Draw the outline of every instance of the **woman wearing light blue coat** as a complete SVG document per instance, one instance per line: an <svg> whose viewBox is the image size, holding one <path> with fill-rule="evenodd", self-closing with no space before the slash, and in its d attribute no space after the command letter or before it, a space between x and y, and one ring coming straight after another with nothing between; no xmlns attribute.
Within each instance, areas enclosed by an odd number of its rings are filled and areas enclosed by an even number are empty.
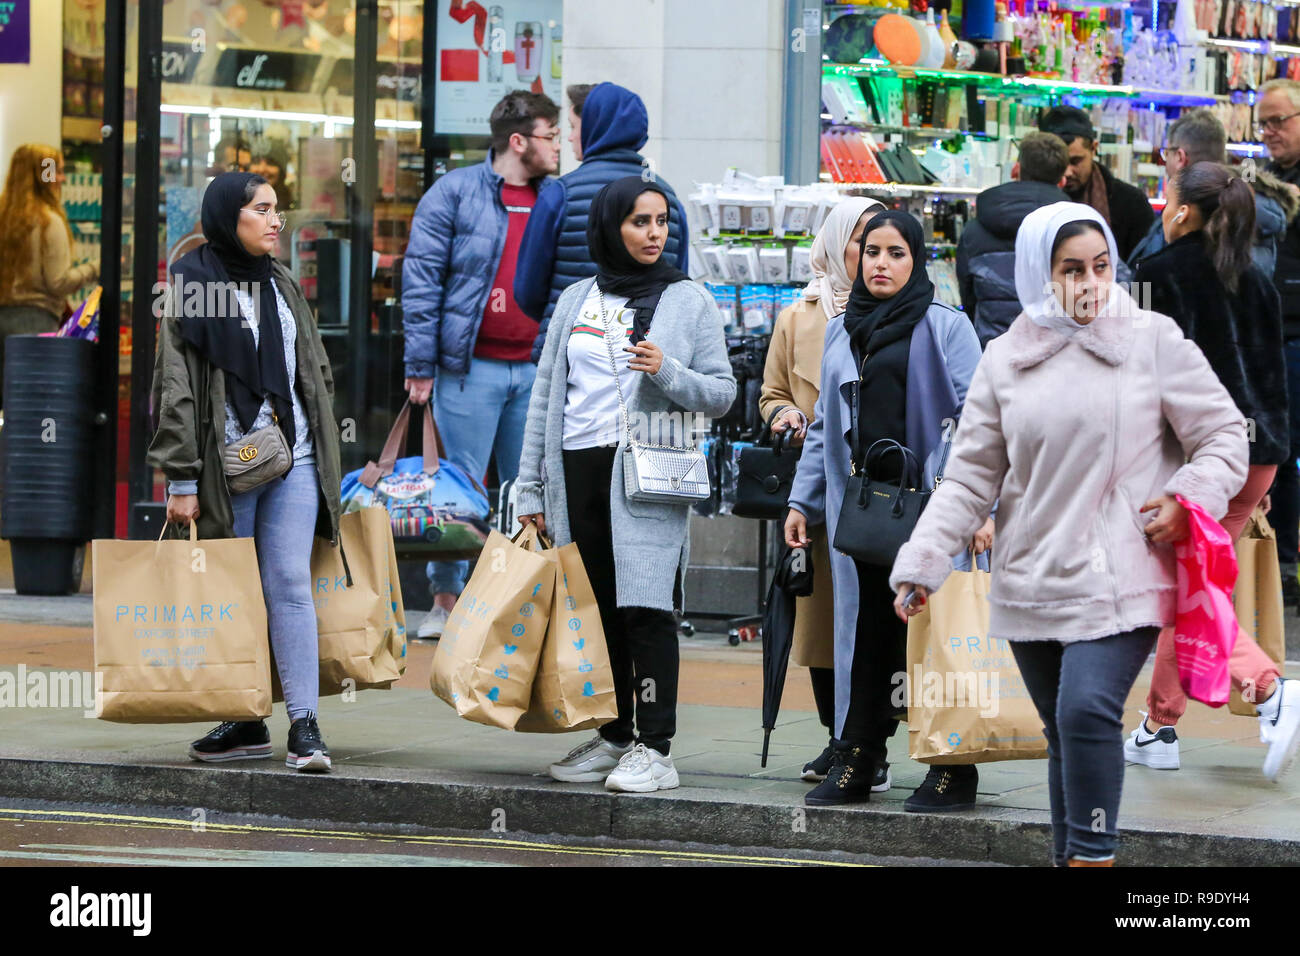
<svg viewBox="0 0 1300 956"><path fill-rule="evenodd" d="M926 252L919 224L906 212L886 211L871 219L863 236L860 270L846 311L827 325L821 370L821 389L789 500L791 510L786 523L786 543L796 547L806 539L806 526L825 522L828 540L834 541L843 494L850 471L850 397L864 365L862 428L864 450L877 438L895 438L914 453L923 466L925 487L931 488L980 355L979 341L967 316L933 299L934 291L925 271ZM845 554L832 549L830 560L834 591L836 750L829 776L805 798L811 806L865 801L890 785L885 743L897 728L896 707L891 704L895 673L905 672L906 629L893 614L887 567L864 566ZM887 458L872 463L873 475L899 466ZM978 537L980 547L987 546L991 533L988 524Z"/></svg>

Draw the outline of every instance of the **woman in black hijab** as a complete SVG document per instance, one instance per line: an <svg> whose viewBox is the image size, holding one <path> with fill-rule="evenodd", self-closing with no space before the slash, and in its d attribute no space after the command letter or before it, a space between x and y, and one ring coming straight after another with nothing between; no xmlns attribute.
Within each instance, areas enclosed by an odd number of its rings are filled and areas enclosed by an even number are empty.
<svg viewBox="0 0 1300 956"><path fill-rule="evenodd" d="M330 770L330 759L316 720L319 657L317 627L311 586L310 559L314 534L337 542L340 476L338 432L332 406L333 380L316 324L298 283L271 255L283 223L272 187L259 175L234 171L217 176L204 193L200 217L206 243L172 265L167 314L162 318L152 397L159 423L149 450L149 462L168 478L167 518L171 523L197 523L200 538L253 537L256 542L271 642L290 720L287 766L304 771ZM236 495L227 486L222 456L229 444L252 449L254 433L272 434L278 429L291 456L289 471ZM269 757L272 745L264 721L225 722L190 747L191 758L207 762Z"/></svg>
<svg viewBox="0 0 1300 956"><path fill-rule="evenodd" d="M792 489L785 533L788 546L803 546L809 524L825 521L828 540L834 540L850 464L851 400L856 394L862 451L881 439L892 439L910 450L923 468L908 467L907 486L930 485L980 355L979 341L968 318L934 299L934 288L926 273L928 255L920 225L907 211L887 210L869 220L862 236L860 266L844 314L828 323L821 369L819 397ZM897 726L903 699L896 675L906 671L906 626L894 615L888 565L875 566L834 551L830 556L834 593L836 731L829 775L805 797L809 805L831 805L865 801L892 785L886 747ZM937 767L905 804L906 810L955 810L974 804L975 767ZM867 472L875 480L897 480L904 464L896 452L867 460ZM973 544L981 552L991 540L991 522Z"/></svg>
<svg viewBox="0 0 1300 956"><path fill-rule="evenodd" d="M719 417L729 409L736 395L721 318L711 295L661 259L672 205L661 188L634 176L610 182L595 198L589 212L588 241L599 274L569 286L559 298L549 328L532 394L516 488L519 519L549 531L557 545L576 542L592 586L610 658L610 675L593 674L592 691L613 687L618 716L601 727L597 736L549 767L553 778L568 782L603 782L612 791L646 792L679 786L669 749L675 727L679 648L673 614L685 565L689 503L629 501L623 478L625 437L614 372L626 398L629 427L642 442L680 446L693 440L684 427L701 417Z"/></svg>

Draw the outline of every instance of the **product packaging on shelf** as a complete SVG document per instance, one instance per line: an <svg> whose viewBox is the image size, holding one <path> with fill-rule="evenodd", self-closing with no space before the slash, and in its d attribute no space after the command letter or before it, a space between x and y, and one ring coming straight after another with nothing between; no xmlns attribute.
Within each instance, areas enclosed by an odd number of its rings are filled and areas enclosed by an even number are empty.
<svg viewBox="0 0 1300 956"><path fill-rule="evenodd" d="M791 248L790 280L796 282L810 282L813 278L813 274L810 261L811 243L801 243Z"/></svg>
<svg viewBox="0 0 1300 956"><path fill-rule="evenodd" d="M723 319L724 325L729 333L738 332L741 328L741 315L739 311L737 297L738 291L735 285L728 284L706 283L706 288L713 296Z"/></svg>
<svg viewBox="0 0 1300 956"><path fill-rule="evenodd" d="M713 242L705 241L695 243L694 246L710 278L716 281L725 282L731 280L731 272L723 247Z"/></svg>
<svg viewBox="0 0 1300 956"><path fill-rule="evenodd" d="M784 283L789 281L789 266L786 247L782 244L768 244L761 248L758 253L761 278L763 282L772 283Z"/></svg>
<svg viewBox="0 0 1300 956"><path fill-rule="evenodd" d="M760 281L760 268L757 250L751 245L734 245L727 249L726 255L730 266L730 274L734 281L741 283L756 283Z"/></svg>

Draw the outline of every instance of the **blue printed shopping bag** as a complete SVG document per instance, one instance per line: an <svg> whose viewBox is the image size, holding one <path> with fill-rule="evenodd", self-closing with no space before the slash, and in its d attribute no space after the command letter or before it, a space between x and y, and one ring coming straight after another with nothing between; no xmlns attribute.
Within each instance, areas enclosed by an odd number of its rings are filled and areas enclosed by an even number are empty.
<svg viewBox="0 0 1300 956"><path fill-rule="evenodd" d="M443 559L476 557L488 536L490 506L485 488L455 463L448 461L431 410L426 406L423 427L422 456L397 458L406 445L411 407L409 402L403 406L386 441L378 462L370 461L365 468L345 474L340 487L344 514L375 505L385 508L389 514L396 549L403 552L418 550Z"/></svg>
<svg viewBox="0 0 1300 956"><path fill-rule="evenodd" d="M460 717L511 730L528 709L539 659L549 620L556 581L556 564L540 551L541 543L535 526L530 524L512 539L492 530L471 576L447 620L431 667L430 686L435 694L454 707Z"/></svg>

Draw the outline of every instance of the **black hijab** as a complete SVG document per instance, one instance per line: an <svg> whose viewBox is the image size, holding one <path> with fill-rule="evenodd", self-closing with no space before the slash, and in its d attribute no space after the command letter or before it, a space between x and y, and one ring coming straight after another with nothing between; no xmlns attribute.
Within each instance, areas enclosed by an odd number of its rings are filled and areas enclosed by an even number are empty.
<svg viewBox="0 0 1300 956"><path fill-rule="evenodd" d="M628 297L627 309L634 310L631 344L636 345L645 338L663 291L668 285L690 277L666 261L664 253L650 266L639 262L628 251L621 235L621 223L632 212L638 196L648 191L663 195L670 217L673 203L662 188L637 176L627 176L608 183L593 199L588 214L587 237L590 254L598 269L596 280L602 292Z"/></svg>
<svg viewBox="0 0 1300 956"><path fill-rule="evenodd" d="M934 288L926 272L927 255L922 228L915 218L906 211L886 210L868 220L860 246L864 250L872 231L886 225L894 226L908 245L913 259L912 273L905 285L889 299L878 299L869 292L861 264L846 307L845 324L858 364L862 362L862 356L874 353L888 345L910 335L934 301Z"/></svg>
<svg viewBox="0 0 1300 956"><path fill-rule="evenodd" d="M193 308L182 308L179 318L181 337L225 373L227 396L244 433L251 429L264 399L269 399L289 447L294 446L295 432L292 399L272 272L274 260L271 255L254 256L245 249L236 232L249 182L266 180L248 172L229 172L218 175L204 192L201 209L201 226L207 243L176 261L170 273L185 284L176 291L183 293L192 282L203 283L202 314L192 315ZM255 344L252 329L237 310L228 316L230 295L208 292L216 283L256 283L259 337ZM181 304L189 306L191 297L182 295Z"/></svg>

